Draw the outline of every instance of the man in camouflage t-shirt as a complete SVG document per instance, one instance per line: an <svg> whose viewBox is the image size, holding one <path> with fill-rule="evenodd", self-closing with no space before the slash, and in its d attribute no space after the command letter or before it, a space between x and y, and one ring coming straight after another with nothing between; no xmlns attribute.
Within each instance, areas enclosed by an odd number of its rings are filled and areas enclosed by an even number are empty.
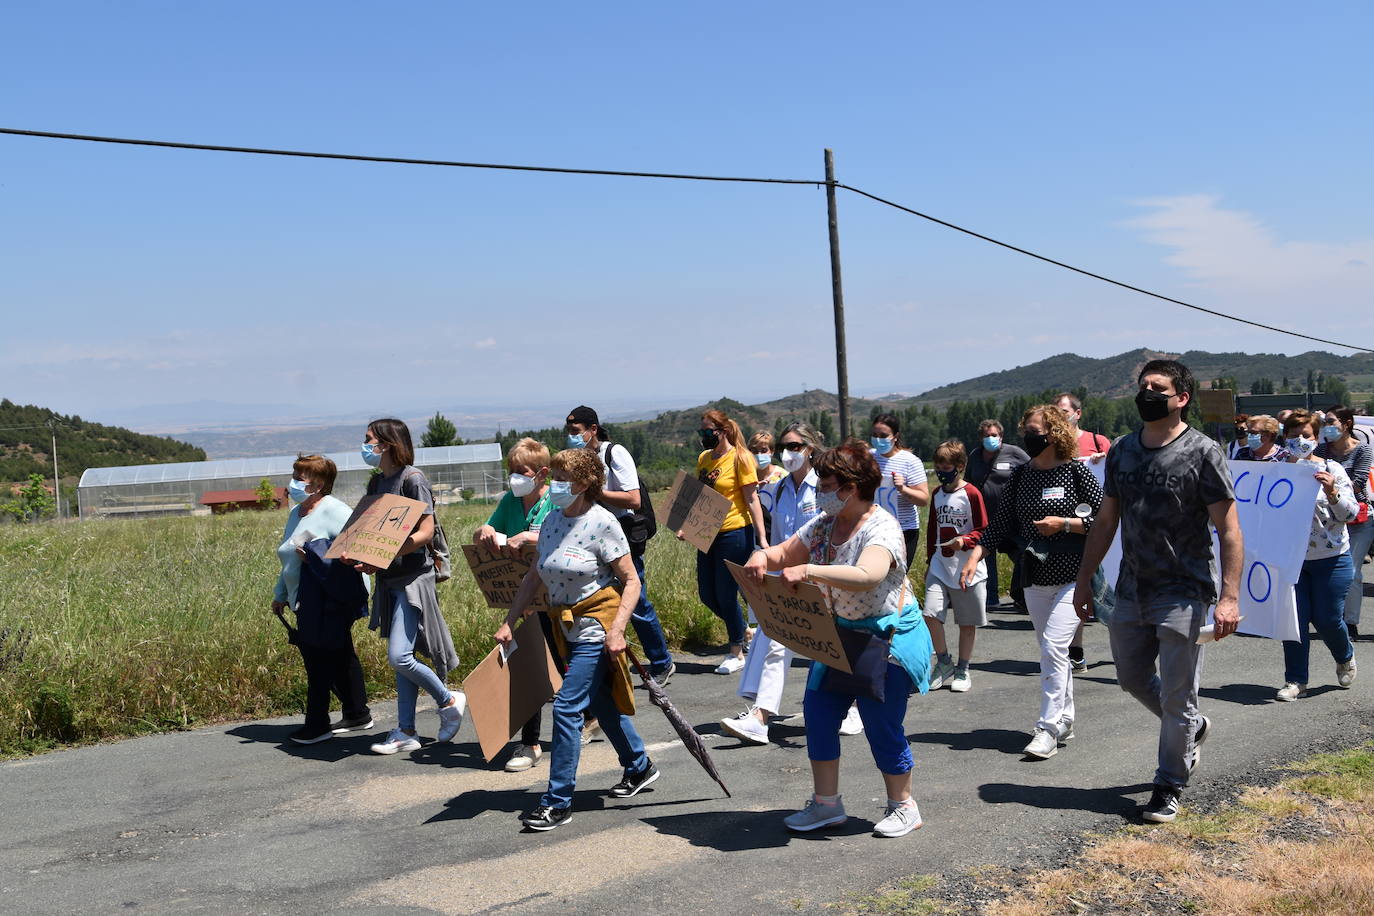
<svg viewBox="0 0 1374 916"><path fill-rule="evenodd" d="M1174 360L1151 360L1141 371L1136 402L1145 427L1118 441L1107 456L1103 504L1087 541L1075 595L1075 607L1084 619L1091 610L1091 579L1121 523L1122 553L1115 610L1108 628L1120 686L1160 718L1158 761L1152 798L1142 814L1147 821L1172 822L1212 723L1196 709L1203 651L1196 641L1210 605L1215 602L1215 635L1218 640L1234 632L1239 616L1237 601L1243 546L1230 474L1219 446L1185 424L1195 384L1189 369ZM1217 598L1209 522L1218 532L1221 547L1222 591Z"/></svg>

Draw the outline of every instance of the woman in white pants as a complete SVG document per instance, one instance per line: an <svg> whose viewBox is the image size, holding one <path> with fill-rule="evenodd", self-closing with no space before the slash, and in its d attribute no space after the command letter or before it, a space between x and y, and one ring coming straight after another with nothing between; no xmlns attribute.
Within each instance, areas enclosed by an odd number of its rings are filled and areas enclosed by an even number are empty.
<svg viewBox="0 0 1374 916"><path fill-rule="evenodd" d="M793 423L785 428L778 440L778 451L786 477L765 485L769 492L760 494L771 513L770 546L782 544L806 523L817 515L816 495L817 477L811 465L811 457L826 446L823 437L808 423ZM742 672L738 694L750 704L736 716L721 720L722 730L745 743L768 744L768 723L779 712L786 675L793 653L782 644L774 642L760 631L755 635ZM842 728L842 734L854 734L863 730L856 711L852 706Z"/></svg>
<svg viewBox="0 0 1374 916"><path fill-rule="evenodd" d="M972 550L963 570L963 582L973 582L983 556L1008 539L1022 548L1020 559L1026 602L1040 647L1041 689L1039 718L1024 753L1031 758L1048 759L1072 736L1075 713L1072 678L1068 650L1079 623L1072 601L1086 535L1102 502L1103 492L1090 472L1076 459L1077 443L1067 416L1054 405L1039 405L1025 411L1020 424L1023 446L1032 461L1017 468L1008 482L997 511L978 546Z"/></svg>

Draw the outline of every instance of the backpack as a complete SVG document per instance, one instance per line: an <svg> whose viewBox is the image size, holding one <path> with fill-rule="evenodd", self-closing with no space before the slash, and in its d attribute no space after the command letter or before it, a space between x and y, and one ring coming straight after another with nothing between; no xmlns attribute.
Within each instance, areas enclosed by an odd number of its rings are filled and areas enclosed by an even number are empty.
<svg viewBox="0 0 1374 916"><path fill-rule="evenodd" d="M648 541L656 534L657 528L656 516L647 490L641 479L639 488L640 508L617 517L628 540L632 558L644 555ZM604 458L598 450L598 456L607 470L607 483L609 486L611 473L608 459L617 444L608 442Z"/></svg>
<svg viewBox="0 0 1374 916"><path fill-rule="evenodd" d="M432 561L436 583L441 583L449 580L452 576L452 565L449 545L436 511L433 516L434 530L432 537L426 548ZM413 468L411 473L406 474L402 481L412 480L415 474L423 476L423 472ZM370 496L373 492L376 476L369 480L367 492Z"/></svg>

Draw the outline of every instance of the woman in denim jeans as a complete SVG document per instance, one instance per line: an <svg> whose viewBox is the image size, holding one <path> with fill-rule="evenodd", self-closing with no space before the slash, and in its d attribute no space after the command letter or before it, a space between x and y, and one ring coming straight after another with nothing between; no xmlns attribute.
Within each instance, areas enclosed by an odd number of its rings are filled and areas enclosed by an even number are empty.
<svg viewBox="0 0 1374 916"><path fill-rule="evenodd" d="M748 633L739 602L739 590L726 565L727 560L742 566L758 544L767 544L762 508L758 495L757 459L748 450L739 426L718 409L704 412L698 433L704 448L697 460L697 477L730 500L730 508L709 550L697 555L697 580L699 597L703 604L726 624L728 643L727 653L715 672L724 675L736 673L744 667Z"/></svg>
<svg viewBox="0 0 1374 916"><path fill-rule="evenodd" d="M599 720L603 734L616 750L623 770L622 780L609 790L613 798L631 798L659 777L631 720L635 707L626 658L625 628L638 602L641 587L631 559L628 541L618 519L598 503L605 480L603 465L595 453L582 447L557 452L550 462L549 500L553 505L539 531L537 560L525 577L502 626L493 637L507 647L514 641L513 624L527 613L541 581L546 586L556 647L567 666L553 705L553 734L548 788L537 805L521 819L524 827L537 831L551 830L570 820L584 715L589 711Z"/></svg>
<svg viewBox="0 0 1374 916"><path fill-rule="evenodd" d="M1374 521L1369 518L1369 507L1374 501L1374 495L1370 491L1371 464L1374 460L1374 447L1354 438L1354 411L1347 407L1338 406L1327 411L1325 424L1321 427L1322 441L1315 454L1320 458L1334 460L1342 466L1350 480L1355 497L1362 507L1354 520L1347 523L1347 531L1349 535L1353 577L1345 598L1344 618L1351 641L1357 640L1363 589L1363 560L1374 541Z"/></svg>
<svg viewBox="0 0 1374 916"><path fill-rule="evenodd" d="M1356 676L1354 650L1343 617L1346 595L1354 574L1346 524L1357 516L1358 505L1349 479L1339 462L1315 457L1321 423L1310 413L1299 409L1285 420L1286 447L1296 465L1308 467L1321 486L1317 496L1306 557L1295 590L1298 618L1299 640L1284 640L1285 684L1277 692L1278 701L1293 701L1307 694L1310 643L1309 626L1316 628L1337 663L1336 672L1338 687L1349 688Z"/></svg>

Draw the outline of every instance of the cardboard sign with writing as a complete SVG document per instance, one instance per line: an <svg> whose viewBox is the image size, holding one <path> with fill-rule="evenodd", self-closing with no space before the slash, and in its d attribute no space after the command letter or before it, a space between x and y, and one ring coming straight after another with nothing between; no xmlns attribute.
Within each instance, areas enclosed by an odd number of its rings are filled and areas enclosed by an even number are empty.
<svg viewBox="0 0 1374 916"><path fill-rule="evenodd" d="M385 569L393 562L406 539L418 525L426 508L426 503L393 494L379 494L364 497L358 504L340 535L335 539L326 555L326 559L335 559L346 555L353 560L360 560L379 569Z"/></svg>
<svg viewBox="0 0 1374 916"><path fill-rule="evenodd" d="M496 646L462 683L468 702L468 715L473 723L484 758L490 762L525 724L561 688L562 680L554 663L539 622L528 616L515 628L512 649L503 657L502 646Z"/></svg>
<svg viewBox="0 0 1374 916"><path fill-rule="evenodd" d="M1201 419L1205 422L1229 423L1233 421L1236 411L1235 391L1231 389L1204 389L1197 392L1201 415Z"/></svg>
<svg viewBox="0 0 1374 916"><path fill-rule="evenodd" d="M535 557L535 547L529 544L519 557L510 557L498 552L493 552L474 544L463 545L463 553L486 602L489 608L510 609L519 588ZM541 580L530 607L540 611L548 606L547 590Z"/></svg>
<svg viewBox="0 0 1374 916"><path fill-rule="evenodd" d="M834 615L820 588L808 583L801 583L794 589L777 576L766 576L760 586L747 577L742 566L727 561L727 567L745 594L764 632L773 640L808 658L818 661L843 672L853 673L840 641Z"/></svg>
<svg viewBox="0 0 1374 916"><path fill-rule="evenodd" d="M730 499L680 469L663 504L666 508L660 511L661 524L674 533L681 531L685 540L703 552L708 552L731 506Z"/></svg>

